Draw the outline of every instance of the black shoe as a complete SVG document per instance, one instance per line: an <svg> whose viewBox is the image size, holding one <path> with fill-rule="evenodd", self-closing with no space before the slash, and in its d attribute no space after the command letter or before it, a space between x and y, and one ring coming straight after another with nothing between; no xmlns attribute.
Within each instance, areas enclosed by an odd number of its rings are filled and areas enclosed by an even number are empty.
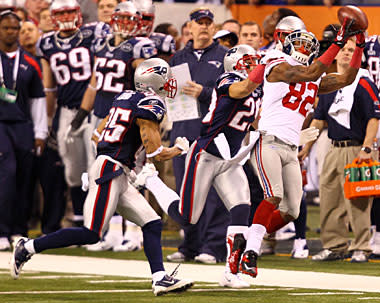
<svg viewBox="0 0 380 303"><path fill-rule="evenodd" d="M239 269L239 265L241 257L246 247L246 241L242 233L238 233L234 235L233 239L229 236L227 240L228 245L230 252L229 256L227 261L229 265L231 273L233 274L237 274Z"/></svg>
<svg viewBox="0 0 380 303"><path fill-rule="evenodd" d="M253 277L256 277L258 272L257 267L257 261L258 255L252 250L247 250L243 255L240 264L240 268L239 268L242 273L249 275Z"/></svg>
<svg viewBox="0 0 380 303"><path fill-rule="evenodd" d="M27 251L24 245L29 239L23 237L18 240L14 246L14 248L10 264L11 268L10 269L11 276L15 279L18 279L19 275L20 272L24 264L31 258L32 254Z"/></svg>

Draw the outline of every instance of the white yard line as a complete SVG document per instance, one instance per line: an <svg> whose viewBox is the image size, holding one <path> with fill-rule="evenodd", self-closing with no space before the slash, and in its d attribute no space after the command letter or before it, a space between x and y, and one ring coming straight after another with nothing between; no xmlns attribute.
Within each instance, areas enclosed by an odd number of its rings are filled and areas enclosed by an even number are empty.
<svg viewBox="0 0 380 303"><path fill-rule="evenodd" d="M366 292L380 292L380 277L326 273L299 271L292 271L260 268L258 277L255 280L245 275L244 277L250 284L265 286L292 287L316 289L353 291ZM29 270L49 272L71 273L93 275L99 275L120 276L140 278L151 278L148 262L144 261L126 260L86 257L54 255L46 255L38 254L33 256L31 260L25 264L24 269ZM184 277L195 281L217 283L219 280L224 270L224 265L182 264L179 269L179 278ZM0 252L0 267L5 269L9 267L9 260L12 254L8 252ZM168 274L174 269L177 264L169 263L164 263Z"/></svg>

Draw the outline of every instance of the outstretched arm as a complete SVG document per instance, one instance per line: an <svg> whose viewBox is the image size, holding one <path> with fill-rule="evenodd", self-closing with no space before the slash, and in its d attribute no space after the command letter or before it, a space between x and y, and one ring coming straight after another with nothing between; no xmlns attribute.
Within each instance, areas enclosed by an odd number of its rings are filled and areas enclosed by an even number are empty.
<svg viewBox="0 0 380 303"><path fill-rule="evenodd" d="M181 154L183 150L176 146L170 147L170 148L162 146L160 133L159 128L159 123L149 120L138 118L135 123L140 127L140 135L148 158L152 158L157 161L165 161L170 159Z"/></svg>
<svg viewBox="0 0 380 303"><path fill-rule="evenodd" d="M234 99L240 99L246 97L251 93L262 83L264 74L265 67L266 66L261 64L256 66L254 70L250 72L248 78L242 81L231 84L229 88L229 96Z"/></svg>

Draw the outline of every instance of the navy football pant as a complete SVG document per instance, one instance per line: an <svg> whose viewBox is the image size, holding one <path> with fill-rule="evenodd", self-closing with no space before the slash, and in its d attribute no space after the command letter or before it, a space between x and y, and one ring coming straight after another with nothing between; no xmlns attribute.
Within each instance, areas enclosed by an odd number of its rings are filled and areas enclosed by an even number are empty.
<svg viewBox="0 0 380 303"><path fill-rule="evenodd" d="M22 122L12 123L0 121L0 237L8 237L12 235L20 234L26 236L27 234L27 222L29 218L30 200L28 196L31 183L31 177L33 161L34 136L33 131L33 126L31 122Z"/></svg>

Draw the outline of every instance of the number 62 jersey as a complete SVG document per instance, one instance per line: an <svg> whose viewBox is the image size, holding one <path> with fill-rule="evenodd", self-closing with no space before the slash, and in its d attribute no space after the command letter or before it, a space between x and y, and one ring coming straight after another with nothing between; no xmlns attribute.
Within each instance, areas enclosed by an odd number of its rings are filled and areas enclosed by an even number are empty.
<svg viewBox="0 0 380 303"><path fill-rule="evenodd" d="M160 124L166 111L164 103L160 97L155 94L148 92L137 92L129 90L123 92L116 97L109 112L109 116L103 132L101 134L97 147L97 156L102 155L106 155L116 160L132 169L135 165L136 153L140 148L142 144L139 127L136 123L137 118L154 121Z"/></svg>
<svg viewBox="0 0 380 303"><path fill-rule="evenodd" d="M51 71L57 84L57 101L59 106L66 106L70 108L79 108L82 98L91 77L94 58L91 49L93 43L95 39L106 35L109 30L109 26L101 21L96 23L90 23L82 26L79 30L69 37L65 38L60 37L59 32L51 32L43 35L39 40L37 44L37 55L41 57L49 62Z"/></svg>
<svg viewBox="0 0 380 303"><path fill-rule="evenodd" d="M267 81L267 77L272 69L279 64L286 62L291 65L302 65L290 57L279 50L270 50L264 58L267 63L265 69L263 87L263 98L259 123L259 131L262 131L269 135L273 135L289 144L298 146L302 125L308 113L313 107L320 83L321 77L316 82L301 82L297 83L271 82Z"/></svg>

